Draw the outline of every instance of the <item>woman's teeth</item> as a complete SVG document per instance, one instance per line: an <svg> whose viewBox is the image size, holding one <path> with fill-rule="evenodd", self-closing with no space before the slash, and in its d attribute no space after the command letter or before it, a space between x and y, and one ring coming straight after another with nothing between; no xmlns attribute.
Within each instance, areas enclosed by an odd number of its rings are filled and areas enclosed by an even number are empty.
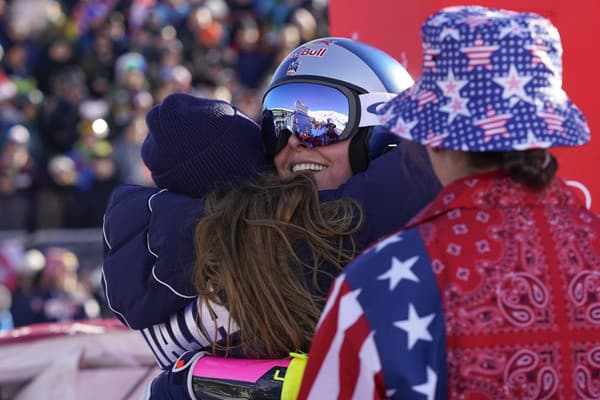
<svg viewBox="0 0 600 400"><path fill-rule="evenodd" d="M292 172L296 172L302 171L309 170L307 171L318 172L328 167L325 165L313 163L300 163L302 164L297 164L292 167Z"/></svg>

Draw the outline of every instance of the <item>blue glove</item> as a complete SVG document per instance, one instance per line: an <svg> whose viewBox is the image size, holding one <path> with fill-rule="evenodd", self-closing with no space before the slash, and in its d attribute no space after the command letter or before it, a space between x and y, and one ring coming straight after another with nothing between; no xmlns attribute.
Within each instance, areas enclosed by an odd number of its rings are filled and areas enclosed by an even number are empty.
<svg viewBox="0 0 600 400"><path fill-rule="evenodd" d="M154 378L147 389L144 400L197 400L192 391L191 379L192 380L194 366L198 360L209 353L203 352L194 352L188 351L180 356L172 368L164 371Z"/></svg>

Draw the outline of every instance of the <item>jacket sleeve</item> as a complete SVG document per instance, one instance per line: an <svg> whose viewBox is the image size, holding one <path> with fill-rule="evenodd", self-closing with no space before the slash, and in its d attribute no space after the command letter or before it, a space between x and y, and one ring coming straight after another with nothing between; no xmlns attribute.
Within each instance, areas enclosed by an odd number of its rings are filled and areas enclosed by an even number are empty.
<svg viewBox="0 0 600 400"><path fill-rule="evenodd" d="M377 352L370 326L357 299L357 294L349 285L344 275L340 275L335 281L317 328L310 350L308 362L303 376L298 398L315 400L332 398L377 399L387 398L382 380L379 356Z"/></svg>
<svg viewBox="0 0 600 400"><path fill-rule="evenodd" d="M434 173L424 148L410 142L403 141L393 150L372 161L367 170L352 177L345 184L334 190L320 192L321 201L332 200L347 197L357 200L363 209L364 221L362 228L355 236L355 240L363 248L385 234L403 227L406 223L430 202L434 199L441 188L440 183Z"/></svg>
<svg viewBox="0 0 600 400"><path fill-rule="evenodd" d="M189 278L194 258L193 232L195 224L203 212L203 201L176 194L163 190L132 185L122 185L112 193L104 218L103 230L104 242L104 260L102 281L109 306L122 322L134 329L143 329L168 320L170 316L186 306L195 299L196 295Z"/></svg>

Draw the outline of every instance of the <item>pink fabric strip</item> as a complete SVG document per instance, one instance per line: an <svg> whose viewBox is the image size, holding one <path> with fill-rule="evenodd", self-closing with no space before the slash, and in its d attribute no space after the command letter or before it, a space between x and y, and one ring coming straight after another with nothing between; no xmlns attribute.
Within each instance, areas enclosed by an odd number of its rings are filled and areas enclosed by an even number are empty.
<svg viewBox="0 0 600 400"><path fill-rule="evenodd" d="M264 374L273 367L286 367L291 363L289 359L262 360L250 359L237 359L213 357L202 357L196 364L193 372L194 376L209 378L213 378L233 380L249 382L255 382Z"/></svg>

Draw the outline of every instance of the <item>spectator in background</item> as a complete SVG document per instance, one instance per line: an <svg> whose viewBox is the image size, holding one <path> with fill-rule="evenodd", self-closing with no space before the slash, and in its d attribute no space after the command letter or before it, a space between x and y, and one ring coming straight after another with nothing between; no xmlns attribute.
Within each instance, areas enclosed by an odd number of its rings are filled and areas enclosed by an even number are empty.
<svg viewBox="0 0 600 400"><path fill-rule="evenodd" d="M115 77L114 65L116 61L117 56L114 43L111 39L109 31L104 30L98 32L94 37L90 47L83 50L82 61L81 65L86 77L86 83L90 90L90 95L94 97L107 100L110 95L111 87Z"/></svg>
<svg viewBox="0 0 600 400"><path fill-rule="evenodd" d="M2 218L0 218L0 229L7 230L23 230L27 225L28 215L30 211L27 202L22 195L18 193L16 186L13 172L8 168L0 167L0 208L2 211Z"/></svg>
<svg viewBox="0 0 600 400"><path fill-rule="evenodd" d="M56 229L69 226L69 216L75 201L75 190L78 178L78 175L75 163L72 158L65 155L55 155L48 163L46 174L46 182L38 194L38 227L47 229L52 228Z"/></svg>
<svg viewBox="0 0 600 400"><path fill-rule="evenodd" d="M10 310L12 302L12 294L8 288L4 285L0 283L0 332L3 331L13 329L14 325L11 310Z"/></svg>
<svg viewBox="0 0 600 400"><path fill-rule="evenodd" d="M80 282L78 276L79 260L73 252L61 247L51 247L45 251L45 262L43 268L35 274L31 286L26 290L18 291L13 303L12 311L15 327L36 323L49 322L61 322L98 317L100 310L99 305Z"/></svg>
<svg viewBox="0 0 600 400"><path fill-rule="evenodd" d="M79 105L87 96L88 89L85 85L85 76L82 70L78 67L74 67L59 75L53 76L51 80L53 89L44 102L41 112L40 119L40 133L49 158L54 155L59 154L63 154L71 150L78 138Z"/></svg>
<svg viewBox="0 0 600 400"><path fill-rule="evenodd" d="M147 134L148 129L145 120L145 116L147 112L153 104L153 98L151 94L147 92L139 92L134 99L134 108L132 118L125 127L122 135L115 140L113 156L120 175L120 182L124 182L148 186L152 186L153 184L148 170L144 164L141 157L141 146Z"/></svg>
<svg viewBox="0 0 600 400"><path fill-rule="evenodd" d="M38 276L40 272L44 267L46 260L44 255L38 248L32 248L25 250L23 243L14 241L7 245L0 247L0 258L6 261L8 257L1 257L11 251L13 255L10 268L14 271L14 282L4 282L9 289L17 296L29 293L37 284Z"/></svg>
<svg viewBox="0 0 600 400"><path fill-rule="evenodd" d="M78 186L74 194L72 207L66 210L67 219L65 222L66 227L71 228L88 228L102 226L103 215L111 192L120 183L119 176L115 161L112 155L113 150L111 144L105 140L99 140L92 146L85 168L86 177L85 186Z"/></svg>
<svg viewBox="0 0 600 400"><path fill-rule="evenodd" d="M25 128L29 132L29 137L27 147L31 154L36 165L43 165L46 153L39 130L39 117L41 108L44 98L43 93L39 90L35 88L25 88L22 92L18 92L16 96L11 101L14 113L12 121L5 121L11 127L6 131L10 133L10 129L18 125Z"/></svg>
<svg viewBox="0 0 600 400"><path fill-rule="evenodd" d="M233 29L233 47L236 57L236 71L239 78L239 82L246 87L254 89L259 87L261 82L269 68L269 54L265 52L261 42L261 34L259 28L258 23L253 15L249 14L242 16Z"/></svg>
<svg viewBox="0 0 600 400"><path fill-rule="evenodd" d="M76 59L73 44L67 38L58 36L58 38L45 45L41 51L42 53L40 61L36 66L35 73L35 77L38 89L46 93L52 92L51 83L52 77L61 74L68 73L76 63ZM87 56L84 60L90 59L88 54Z"/></svg>
<svg viewBox="0 0 600 400"><path fill-rule="evenodd" d="M8 240L0 243L0 283L7 287L11 291L16 290L19 282L22 249L22 245L20 242L13 240Z"/></svg>
<svg viewBox="0 0 600 400"><path fill-rule="evenodd" d="M31 79L33 75L33 69L31 65L31 60L33 56L31 48L23 41L19 41L12 44L6 51L3 61L4 68L7 74L12 80L17 82L23 80Z"/></svg>
<svg viewBox="0 0 600 400"><path fill-rule="evenodd" d="M0 220L0 229L6 229L31 230L35 219L35 190L38 183L37 166L28 148L30 137L29 131L24 126L16 125L9 129L6 141L0 152L0 207L3 216Z"/></svg>
<svg viewBox="0 0 600 400"><path fill-rule="evenodd" d="M147 74L149 72L147 59L141 54L136 52L128 52L118 57L115 66L115 85L110 95L111 113L111 119L118 129L126 125L132 115L132 110L135 96L140 92L150 90L150 83Z"/></svg>

